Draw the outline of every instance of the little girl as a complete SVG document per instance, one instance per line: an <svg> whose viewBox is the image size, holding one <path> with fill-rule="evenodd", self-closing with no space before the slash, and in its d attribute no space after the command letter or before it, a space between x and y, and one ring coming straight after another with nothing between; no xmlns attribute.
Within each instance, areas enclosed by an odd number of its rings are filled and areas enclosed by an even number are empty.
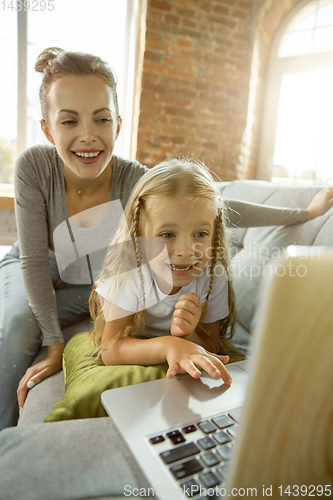
<svg viewBox="0 0 333 500"><path fill-rule="evenodd" d="M173 159L164 162L147 172L136 184L126 207L124 220L109 248L102 272L91 295L90 306L95 325L93 335L105 365L154 365L167 361L169 368L166 376L171 379L178 373L188 372L194 378L200 377L200 368L215 378L221 377L227 383L231 383L231 378L224 365L230 358L217 354L223 352L225 338L231 338L235 315L234 299L229 270L229 261L223 219L223 204L219 190L205 165L197 161ZM131 270L129 238L135 253L136 268ZM134 338L132 334L144 336L145 338Z"/></svg>

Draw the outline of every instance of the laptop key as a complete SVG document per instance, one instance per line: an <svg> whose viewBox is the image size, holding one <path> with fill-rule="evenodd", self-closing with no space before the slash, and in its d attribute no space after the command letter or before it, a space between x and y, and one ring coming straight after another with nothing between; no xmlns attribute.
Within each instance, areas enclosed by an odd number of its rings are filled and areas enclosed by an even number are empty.
<svg viewBox="0 0 333 500"><path fill-rule="evenodd" d="M221 498L225 498L220 495L218 495L214 493L213 494L208 496L208 495L204 497L200 497L198 500L221 500Z"/></svg>
<svg viewBox="0 0 333 500"><path fill-rule="evenodd" d="M215 431L216 431L216 427L209 421L208 420L198 423L198 425L203 432L207 434L211 433Z"/></svg>
<svg viewBox="0 0 333 500"><path fill-rule="evenodd" d="M226 415L220 415L220 416L212 418L212 422L213 421L215 425L221 429L234 425L234 421L229 417Z"/></svg>
<svg viewBox="0 0 333 500"><path fill-rule="evenodd" d="M228 413L228 414L232 419L238 423L239 423L241 417L242 409L243 408L240 408L233 410Z"/></svg>
<svg viewBox="0 0 333 500"><path fill-rule="evenodd" d="M200 472L204 469L203 468L197 459L192 459L188 461L178 465L176 465L170 468L170 470L176 479L182 479L193 474Z"/></svg>
<svg viewBox="0 0 333 500"><path fill-rule="evenodd" d="M228 433L233 437L231 438L236 438L238 433L239 427L240 426L236 425L230 428L228 428Z"/></svg>
<svg viewBox="0 0 333 500"><path fill-rule="evenodd" d="M223 464L223 465L218 467L216 470L221 477L225 480L227 479L228 471L228 465L230 464Z"/></svg>
<svg viewBox="0 0 333 500"><path fill-rule="evenodd" d="M182 443L186 441L182 434L177 430L169 432L166 435L171 441L174 445Z"/></svg>
<svg viewBox="0 0 333 500"><path fill-rule="evenodd" d="M191 456L199 453L201 451L195 443L191 443L178 447L159 454L161 457L166 464L169 464L174 462Z"/></svg>
<svg viewBox="0 0 333 500"><path fill-rule="evenodd" d="M180 484L180 486L183 491L188 497L192 497L196 495L200 492L200 486L196 479L193 478L189 480Z"/></svg>
<svg viewBox="0 0 333 500"><path fill-rule="evenodd" d="M230 444L226 444L228 445L222 446L219 448L218 448L217 452L222 459L226 461L229 460L230 460L232 452L232 448Z"/></svg>
<svg viewBox="0 0 333 500"><path fill-rule="evenodd" d="M182 427L182 431L186 434L191 433L196 431L197 429L195 425L189 425L187 426L183 428Z"/></svg>
<svg viewBox="0 0 333 500"><path fill-rule="evenodd" d="M215 453L211 452L209 452L201 455L201 457L200 457L205 464L206 466L211 467L216 465L221 462L220 461L220 460Z"/></svg>
<svg viewBox="0 0 333 500"><path fill-rule="evenodd" d="M203 438L202 438L197 441L197 442L204 450L208 450L215 447L216 445L213 440L209 437L208 436Z"/></svg>
<svg viewBox="0 0 333 500"><path fill-rule="evenodd" d="M155 444L160 443L166 440L165 439L162 435L161 435L159 435L149 439L149 442L154 445Z"/></svg>
<svg viewBox="0 0 333 500"><path fill-rule="evenodd" d="M207 473L200 475L199 478L202 482L206 488L212 488L220 484L220 481L218 477L212 472L207 472Z"/></svg>
<svg viewBox="0 0 333 500"><path fill-rule="evenodd" d="M232 439L225 431L219 431L214 434L214 439L221 445L229 442L233 440Z"/></svg>

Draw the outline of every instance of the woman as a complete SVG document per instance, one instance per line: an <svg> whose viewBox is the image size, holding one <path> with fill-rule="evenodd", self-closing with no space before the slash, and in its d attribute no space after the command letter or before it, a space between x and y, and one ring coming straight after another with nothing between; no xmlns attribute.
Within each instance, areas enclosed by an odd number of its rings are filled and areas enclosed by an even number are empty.
<svg viewBox="0 0 333 500"><path fill-rule="evenodd" d="M91 289L89 285L77 286L61 281L54 256L54 230L64 221L77 214L119 198L124 206L135 182L148 170L137 162L128 161L113 155L114 146L122 125L118 107L115 78L109 67L97 57L86 54L68 53L56 48L47 49L38 57L35 69L44 74L40 92L42 115L41 127L45 135L53 146L35 146L23 153L17 161L15 176L15 193L19 246L15 246L1 263L1 290L5 297L1 300L0 389L1 410L0 428L15 425L19 413L15 393L18 386L19 405L23 406L28 389L45 378L60 370L64 343L61 329L78 321L89 314L87 303ZM29 368L41 344L41 334L43 345L48 346L48 354L44 360ZM76 220L76 225L84 229L88 221ZM97 216L103 219L105 213ZM96 217L89 224L94 225Z"/></svg>

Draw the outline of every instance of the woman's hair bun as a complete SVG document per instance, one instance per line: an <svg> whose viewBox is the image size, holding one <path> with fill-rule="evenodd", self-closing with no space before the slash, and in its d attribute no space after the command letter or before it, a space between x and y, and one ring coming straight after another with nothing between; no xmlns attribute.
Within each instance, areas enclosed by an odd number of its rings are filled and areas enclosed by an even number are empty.
<svg viewBox="0 0 333 500"><path fill-rule="evenodd" d="M35 69L37 72L44 73L46 68L47 68L51 61L57 58L59 54L65 52L64 50L58 47L51 47L46 49L38 56L38 57L35 64Z"/></svg>

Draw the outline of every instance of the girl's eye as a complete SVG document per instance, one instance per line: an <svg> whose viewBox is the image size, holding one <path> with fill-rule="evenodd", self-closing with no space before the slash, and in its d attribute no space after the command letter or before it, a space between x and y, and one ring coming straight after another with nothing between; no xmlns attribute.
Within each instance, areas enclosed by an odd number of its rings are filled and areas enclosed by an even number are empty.
<svg viewBox="0 0 333 500"><path fill-rule="evenodd" d="M63 121L62 124L63 125L71 125L75 123L75 121L73 120L65 120L67 121Z"/></svg>
<svg viewBox="0 0 333 500"><path fill-rule="evenodd" d="M97 122L103 123L107 123L111 122L111 119L109 118L102 118L96 121L99 121Z"/></svg>
<svg viewBox="0 0 333 500"><path fill-rule="evenodd" d="M209 235L208 234L208 233L203 231L200 231L196 233L195 236L196 237L202 238Z"/></svg>
<svg viewBox="0 0 333 500"><path fill-rule="evenodd" d="M162 237L168 239L173 237L174 235L173 233L169 232L165 233L164 233L160 235Z"/></svg>

